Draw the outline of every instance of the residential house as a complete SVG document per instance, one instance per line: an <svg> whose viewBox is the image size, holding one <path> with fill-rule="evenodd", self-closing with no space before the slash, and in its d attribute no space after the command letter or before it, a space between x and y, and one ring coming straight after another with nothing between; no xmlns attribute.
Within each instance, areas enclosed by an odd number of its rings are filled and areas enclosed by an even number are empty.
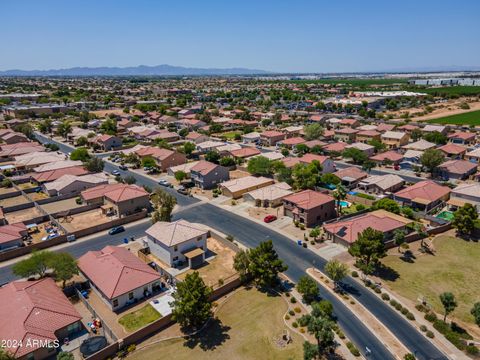
<svg viewBox="0 0 480 360"><path fill-rule="evenodd" d="M350 127L351 128L355 128L359 126L360 124L360 122L356 119L347 118L345 119L341 119L340 123L339 121L339 126L342 127L346 128Z"/></svg>
<svg viewBox="0 0 480 360"><path fill-rule="evenodd" d="M475 133L467 132L461 132L459 131L449 135L448 136L449 141L455 144L468 145L474 145L476 141L476 135Z"/></svg>
<svg viewBox="0 0 480 360"><path fill-rule="evenodd" d="M312 163L314 161L318 161L322 167L322 174L329 173L333 173L336 169L335 163L329 157L315 154L308 153L301 156L303 157L298 158L301 163L308 164Z"/></svg>
<svg viewBox="0 0 480 360"><path fill-rule="evenodd" d="M448 126L436 125L430 125L430 124L423 127L422 132L427 133L439 132L440 133L444 135L446 135L448 132Z"/></svg>
<svg viewBox="0 0 480 360"><path fill-rule="evenodd" d="M436 169L437 175L446 180L454 179L457 180L464 180L477 172L478 164L474 163L464 160L449 160L438 166Z"/></svg>
<svg viewBox="0 0 480 360"><path fill-rule="evenodd" d="M49 342L63 344L65 339L73 340L79 335L83 329L81 316L56 284L53 279L49 277L34 281L13 281L0 288L0 301L2 305L0 309L0 338L5 341L2 348L18 359L31 359L40 360L55 357L56 350L55 346L50 347L43 345Z"/></svg>
<svg viewBox="0 0 480 360"><path fill-rule="evenodd" d="M450 142L438 148L447 158L454 159L462 159L464 156L467 150L467 148L461 145L455 144L457 143L452 143Z"/></svg>
<svg viewBox="0 0 480 360"><path fill-rule="evenodd" d="M15 223L17 224L12 224L0 226L0 252L18 247L23 246L23 238L27 236L27 229L25 224L21 223Z"/></svg>
<svg viewBox="0 0 480 360"><path fill-rule="evenodd" d="M283 182L273 184L262 188L251 191L243 195L244 200L247 201L254 202L256 207L272 207L281 206L283 198L293 193L291 186Z"/></svg>
<svg viewBox="0 0 480 360"><path fill-rule="evenodd" d="M118 148L122 146L122 139L119 137L111 135L104 134L93 138L93 142L94 144L98 144L103 151L110 151L110 150Z"/></svg>
<svg viewBox="0 0 480 360"><path fill-rule="evenodd" d="M125 247L111 246L107 246L99 251L89 251L78 259L78 266L81 272L89 281L93 290L104 302L112 311L118 311L127 306L150 296L154 293L161 289L161 281L160 274L137 257Z"/></svg>
<svg viewBox="0 0 480 360"><path fill-rule="evenodd" d="M209 236L209 231L202 224L192 223L181 219L173 222L157 222L145 231L147 235L147 243L151 253L156 257L165 263L171 266L181 265L187 263L190 268L195 268L201 266L205 260L205 254L208 250L207 245L207 240Z"/></svg>
<svg viewBox="0 0 480 360"><path fill-rule="evenodd" d="M45 183L47 182L54 181L67 174L80 176L81 175L85 175L90 172L83 167L84 166L80 166L76 165L78 166L74 166L57 169L49 170L41 172L36 172L31 175L31 180L39 184Z"/></svg>
<svg viewBox="0 0 480 360"><path fill-rule="evenodd" d="M29 153L15 157L15 166L17 170L30 170L44 164L60 161L65 159L65 156L56 152L48 152L41 151Z"/></svg>
<svg viewBox="0 0 480 360"><path fill-rule="evenodd" d="M229 173L228 169L222 166L203 160L201 160L194 165L190 170L190 176L196 187L203 189L211 189L217 187L221 183L225 181L229 180Z"/></svg>
<svg viewBox="0 0 480 360"><path fill-rule="evenodd" d="M19 142L21 143L7 144L0 144L0 158L4 158L4 159L35 152L40 152L46 150L43 146L37 143L33 142Z"/></svg>
<svg viewBox="0 0 480 360"><path fill-rule="evenodd" d="M425 151L429 149L432 149L436 147L436 144L422 139L415 142L402 146L402 149L406 150Z"/></svg>
<svg viewBox="0 0 480 360"><path fill-rule="evenodd" d="M393 164L397 165L398 164L403 160L404 156L392 150L393 151L387 151L383 153L380 153L374 156L370 157L370 161L371 160L377 163L384 164Z"/></svg>
<svg viewBox="0 0 480 360"><path fill-rule="evenodd" d="M361 130L363 131L359 131L356 135L356 141L362 143L368 143L372 141L373 140L380 141L381 139L381 133L377 131L373 130Z"/></svg>
<svg viewBox="0 0 480 360"><path fill-rule="evenodd" d="M426 180L417 183L397 192L393 194L393 199L403 206L408 206L418 210L427 212L446 201L449 199L449 195L451 191L448 187L440 185L430 180Z"/></svg>
<svg viewBox="0 0 480 360"><path fill-rule="evenodd" d="M180 165L186 163L186 156L183 154L172 150L149 146L137 145L130 149L123 151L124 154L135 153L142 159L146 157L150 157L154 159L158 167L162 172L167 171L167 169L173 166Z"/></svg>
<svg viewBox="0 0 480 360"><path fill-rule="evenodd" d="M411 150L407 150L403 155L403 159L399 164L401 169L405 169L412 170L415 168L413 167L421 166L420 159L423 153L423 151Z"/></svg>
<svg viewBox="0 0 480 360"><path fill-rule="evenodd" d="M144 190L143 188L136 185L131 185L119 183L115 184L107 184L99 185L89 189L82 191L80 195L82 200L88 204L102 204L102 209L105 213L120 217L130 215L144 209L150 209L149 193Z"/></svg>
<svg viewBox="0 0 480 360"><path fill-rule="evenodd" d="M369 176L358 183L357 188L367 193L379 195L383 195L387 193L391 193L396 191L402 188L405 182L400 176L393 174L387 174L385 175L375 175Z"/></svg>
<svg viewBox="0 0 480 360"><path fill-rule="evenodd" d="M0 138L4 143L9 144L13 144L25 142L27 142L30 140L22 133L13 131L9 129L0 129L5 131L0 132Z"/></svg>
<svg viewBox="0 0 480 360"><path fill-rule="evenodd" d="M326 194L311 190L305 190L287 196L283 198L284 215L290 217L295 221L298 221L308 227L312 227L328 220L335 218L337 215L336 210L335 199L332 197Z"/></svg>
<svg viewBox="0 0 480 360"><path fill-rule="evenodd" d="M168 168L168 170L167 172L169 176L175 176L176 173L180 171L184 172L187 176L188 179L190 176L190 172L193 167L198 164L199 161L193 161L187 163L175 166Z"/></svg>
<svg viewBox="0 0 480 360"><path fill-rule="evenodd" d="M235 199L242 197L246 193L269 185L274 184L274 180L269 178L261 177L247 176L242 178L234 179L222 183L218 186L222 191L224 195L231 197Z"/></svg>
<svg viewBox="0 0 480 360"><path fill-rule="evenodd" d="M198 151L204 154L209 152L211 151L215 151L216 149L217 148L226 145L226 143L221 141L207 141L197 144L197 147L196 147Z"/></svg>
<svg viewBox="0 0 480 360"><path fill-rule="evenodd" d="M261 136L260 133L256 132L250 132L252 133L243 134L242 137L242 142L246 144L251 143L256 143L260 141L261 140Z"/></svg>
<svg viewBox="0 0 480 360"><path fill-rule="evenodd" d="M304 139L301 137L290 137L292 138L287 138L278 142L277 143L277 147L285 147L291 149L300 144L301 144L305 143L305 139Z"/></svg>
<svg viewBox="0 0 480 360"><path fill-rule="evenodd" d="M455 210L463 206L467 203L474 205L477 209L477 211L480 211L480 184L476 183L470 184L459 184L456 188L451 190L450 197L447 203L451 208L451 210Z"/></svg>
<svg viewBox="0 0 480 360"><path fill-rule="evenodd" d="M375 147L361 142L356 142L346 146L345 149L347 149L354 148L362 152L369 157L373 155L375 151Z"/></svg>
<svg viewBox="0 0 480 360"><path fill-rule="evenodd" d="M59 196L71 194L77 194L86 189L99 185L104 184L108 184L108 177L103 173L96 174L90 174L78 176L76 175L66 174L62 176L54 181L43 184L43 187L46 193L50 196Z"/></svg>
<svg viewBox="0 0 480 360"><path fill-rule="evenodd" d="M387 132L388 131L392 131L394 130L396 125L389 124L383 123L382 123L378 125L376 130L381 133Z"/></svg>
<svg viewBox="0 0 480 360"><path fill-rule="evenodd" d="M252 147L245 147L240 149L229 151L230 155L236 159L245 159L249 158L253 156L259 155L261 154L260 150L257 149Z"/></svg>
<svg viewBox="0 0 480 360"><path fill-rule="evenodd" d="M465 155L465 159L470 160L468 161L473 162L479 164L480 162L480 148L477 148L473 150L466 153Z"/></svg>
<svg viewBox="0 0 480 360"><path fill-rule="evenodd" d="M355 141L358 130L350 128L341 128L336 130L335 129L335 134L334 136L337 141L341 141L350 143L351 142Z"/></svg>
<svg viewBox="0 0 480 360"><path fill-rule="evenodd" d="M265 131L260 134L260 140L264 146L274 146L285 138L285 134L279 131L273 130L269 131Z"/></svg>
<svg viewBox="0 0 480 360"><path fill-rule="evenodd" d="M415 125L407 124L402 126L401 126L397 129L408 134L411 134L414 130L419 129L419 127Z"/></svg>
<svg viewBox="0 0 480 360"><path fill-rule="evenodd" d="M396 149L408 144L409 140L409 135L406 133L402 132L390 131L385 131L381 136L382 143L386 145L389 149Z"/></svg>
<svg viewBox="0 0 480 360"><path fill-rule="evenodd" d="M185 138L185 140L191 142L195 144L199 144L203 142L205 142L209 140L209 138L207 135L196 132L189 132Z"/></svg>
<svg viewBox="0 0 480 360"><path fill-rule="evenodd" d="M353 243L357 241L359 235L365 230L369 228L382 232L384 236L384 242L387 244L392 242L393 235L395 231L402 231L406 233L409 231L407 225L412 224L412 221L401 216L382 210L377 210L375 211L324 225L323 227L328 239L345 246L350 247Z"/></svg>
<svg viewBox="0 0 480 360"><path fill-rule="evenodd" d="M361 180L365 179L368 175L365 171L363 171L357 167L353 166L352 167L348 167L343 169L341 169L332 174L336 175L336 176L341 180L342 184L348 188L352 188L356 186Z"/></svg>
<svg viewBox="0 0 480 360"><path fill-rule="evenodd" d="M338 142L330 143L322 147L322 149L326 154L330 154L335 153L341 154L345 149L348 144L340 141L341 142Z"/></svg>

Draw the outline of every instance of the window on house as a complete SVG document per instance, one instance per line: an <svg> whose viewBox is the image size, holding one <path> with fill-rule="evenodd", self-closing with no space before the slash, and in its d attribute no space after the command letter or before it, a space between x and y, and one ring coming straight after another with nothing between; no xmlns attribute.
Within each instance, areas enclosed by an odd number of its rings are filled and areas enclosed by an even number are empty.
<svg viewBox="0 0 480 360"><path fill-rule="evenodd" d="M118 305L118 299L114 299L113 302L113 307L117 307Z"/></svg>
<svg viewBox="0 0 480 360"><path fill-rule="evenodd" d="M133 292L131 292L128 294L129 300L131 300L135 297L134 296Z"/></svg>
<svg viewBox="0 0 480 360"><path fill-rule="evenodd" d="M178 247L176 246L175 245L173 250L176 251L174 252L178 251Z"/></svg>
<svg viewBox="0 0 480 360"><path fill-rule="evenodd" d="M200 237L197 237L197 241L201 241L202 239L201 235Z"/></svg>
<svg viewBox="0 0 480 360"><path fill-rule="evenodd" d="M176 257L173 257L173 261L177 261L178 260L178 256L174 256Z"/></svg>

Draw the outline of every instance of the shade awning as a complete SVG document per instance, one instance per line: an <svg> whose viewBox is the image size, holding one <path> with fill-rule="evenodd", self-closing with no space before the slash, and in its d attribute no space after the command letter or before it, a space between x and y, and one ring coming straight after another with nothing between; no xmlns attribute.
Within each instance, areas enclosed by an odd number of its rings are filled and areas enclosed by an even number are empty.
<svg viewBox="0 0 480 360"><path fill-rule="evenodd" d="M203 254L204 252L204 250L200 248L196 248L196 249L191 250L183 254L186 258L191 259Z"/></svg>

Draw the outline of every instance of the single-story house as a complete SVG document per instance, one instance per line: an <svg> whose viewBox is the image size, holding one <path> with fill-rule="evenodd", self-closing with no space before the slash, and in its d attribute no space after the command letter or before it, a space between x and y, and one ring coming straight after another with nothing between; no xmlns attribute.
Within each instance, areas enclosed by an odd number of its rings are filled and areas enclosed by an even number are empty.
<svg viewBox="0 0 480 360"><path fill-rule="evenodd" d="M430 210L443 202L445 202L449 199L449 195L451 191L448 187L440 185L430 180L426 180L417 183L397 192L393 194L393 199L403 206L409 206L415 209L428 212Z"/></svg>
<svg viewBox="0 0 480 360"><path fill-rule="evenodd" d="M107 246L99 251L89 251L78 259L78 266L81 272L90 282L93 289L111 310L118 311L124 307L150 296L161 288L160 277L159 273L145 263L124 247L112 246Z"/></svg>
<svg viewBox="0 0 480 360"><path fill-rule="evenodd" d="M253 156L261 154L261 152L257 149L253 147L245 147L240 149L229 151L230 155L236 159L244 159L249 158Z"/></svg>
<svg viewBox="0 0 480 360"><path fill-rule="evenodd" d="M146 240L151 253L162 261L171 266L176 266L188 262L189 268L195 268L203 264L207 250L207 239L209 235L209 231L202 224L192 223L181 219L173 222L157 222L145 231L147 235Z"/></svg>
<svg viewBox="0 0 480 360"><path fill-rule="evenodd" d="M402 149L408 150L425 151L429 149L432 149L436 147L436 144L425 140L423 139L418 140L418 141L402 146Z"/></svg>
<svg viewBox="0 0 480 360"><path fill-rule="evenodd" d="M477 171L478 164L474 163L464 160L449 160L438 166L436 170L439 176L445 179L450 179L463 180L476 173Z"/></svg>
<svg viewBox="0 0 480 360"><path fill-rule="evenodd" d="M312 227L318 224L337 217L335 200L334 198L326 194L311 190L305 190L287 196L283 199L284 215L290 217L295 221L298 221L308 227Z"/></svg>
<svg viewBox="0 0 480 360"><path fill-rule="evenodd" d="M0 226L0 252L10 249L23 246L23 238L27 236L27 229L25 224L21 223L15 223L17 224L12 224Z"/></svg>
<svg viewBox="0 0 480 360"><path fill-rule="evenodd" d="M480 211L480 184L476 183L471 184L459 184L456 188L452 189L450 194L450 198L447 203L454 209L461 207L466 203L470 203L477 207L477 211Z"/></svg>
<svg viewBox="0 0 480 360"><path fill-rule="evenodd" d="M366 172L357 167L353 166L352 167L348 167L337 171L333 174L337 176L342 181L342 185L343 185L349 188L352 188L358 184L361 180L366 178L368 175Z"/></svg>
<svg viewBox="0 0 480 360"><path fill-rule="evenodd" d="M389 163L394 164L398 164L403 160L404 156L400 154L395 151L391 150L392 151L387 151L383 153L380 153L371 157L370 156L370 160L375 161L373 162L384 164Z"/></svg>
<svg viewBox="0 0 480 360"><path fill-rule="evenodd" d="M92 187L102 184L108 184L108 177L103 173L97 173L95 174L89 174L80 176L67 174L62 176L54 181L43 184L44 190L51 196L57 196L71 194L75 194Z"/></svg>
<svg viewBox="0 0 480 360"><path fill-rule="evenodd" d="M429 133L439 132L440 133L444 135L446 135L448 132L449 128L448 126L438 125L430 125L430 124L423 127L422 132Z"/></svg>
<svg viewBox="0 0 480 360"><path fill-rule="evenodd" d="M222 191L224 195L231 197L235 199L242 197L246 193L269 185L274 184L274 180L269 178L261 177L247 176L244 177L227 181L220 184L219 187Z"/></svg>
<svg viewBox="0 0 480 360"><path fill-rule="evenodd" d="M477 148L473 150L466 153L465 155L465 159L470 160L468 161L473 162L479 164L480 162L480 148Z"/></svg>
<svg viewBox="0 0 480 360"><path fill-rule="evenodd" d="M369 157L373 155L375 151L375 147L361 142L356 142L346 146L345 149L354 148L361 151Z"/></svg>
<svg viewBox="0 0 480 360"><path fill-rule="evenodd" d="M382 195L386 193L394 192L402 188L405 182L400 176L393 174L388 174L384 175L375 175L369 176L358 183L357 188L363 191L368 193Z"/></svg>
<svg viewBox="0 0 480 360"><path fill-rule="evenodd" d="M252 132L251 133L243 134L242 137L242 142L246 144L249 143L255 143L259 142L261 137L259 132Z"/></svg>
<svg viewBox="0 0 480 360"><path fill-rule="evenodd" d="M461 145L459 145L455 143L448 143L438 148L447 158L454 159L462 159L464 156L467 150L467 148Z"/></svg>
<svg viewBox="0 0 480 360"><path fill-rule="evenodd" d="M291 186L283 182L273 184L262 188L251 191L243 195L244 200L254 202L256 206L261 207L275 207L281 205L283 198L293 193L291 190Z"/></svg>
<svg viewBox="0 0 480 360"><path fill-rule="evenodd" d="M209 138L207 135L196 132L189 132L185 138L185 140L191 142L195 144L199 144L203 142L205 142L209 140Z"/></svg>
<svg viewBox="0 0 480 360"><path fill-rule="evenodd" d="M448 136L449 141L455 144L467 145L471 145L475 144L476 137L476 133L466 132L461 132L459 131L449 135Z"/></svg>

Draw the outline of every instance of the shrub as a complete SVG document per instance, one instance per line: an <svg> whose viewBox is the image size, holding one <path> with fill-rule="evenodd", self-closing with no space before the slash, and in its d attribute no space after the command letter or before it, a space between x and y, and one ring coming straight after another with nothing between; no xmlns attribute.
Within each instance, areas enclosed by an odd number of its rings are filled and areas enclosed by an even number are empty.
<svg viewBox="0 0 480 360"><path fill-rule="evenodd" d="M434 337L434 333L432 331L428 330L427 332L426 330L426 336L429 338L433 339Z"/></svg>
<svg viewBox="0 0 480 360"><path fill-rule="evenodd" d="M410 353L406 354L405 353L404 360L413 360L417 359L414 357L416 356Z"/></svg>
<svg viewBox="0 0 480 360"><path fill-rule="evenodd" d="M301 311L300 307L295 307L294 310L295 313L300 313Z"/></svg>
<svg viewBox="0 0 480 360"><path fill-rule="evenodd" d="M466 352L470 355L478 355L480 351L479 350L475 345L468 345L466 348Z"/></svg>
<svg viewBox="0 0 480 360"><path fill-rule="evenodd" d="M291 296L289 292L286 292L285 295L286 297L290 297Z"/></svg>
<svg viewBox="0 0 480 360"><path fill-rule="evenodd" d="M375 293L381 294L379 293L381 293L381 289L379 287L375 287L374 289Z"/></svg>
<svg viewBox="0 0 480 360"><path fill-rule="evenodd" d="M134 344L132 344L127 347L127 352L130 353L134 351L135 351L136 347L136 345Z"/></svg>
<svg viewBox="0 0 480 360"><path fill-rule="evenodd" d="M346 338L346 337L343 332L339 330L337 333L337 335L338 335L341 340L342 338L342 340Z"/></svg>
<svg viewBox="0 0 480 360"><path fill-rule="evenodd" d="M408 311L408 309L407 308L403 308L402 307L401 312L403 315L407 315Z"/></svg>
<svg viewBox="0 0 480 360"><path fill-rule="evenodd" d="M403 307L401 304L397 303L395 306L395 309L398 311L402 311Z"/></svg>
<svg viewBox="0 0 480 360"><path fill-rule="evenodd" d="M305 329L304 328L300 328L300 333L303 333L301 334L305 333Z"/></svg>
<svg viewBox="0 0 480 360"><path fill-rule="evenodd" d="M357 357L360 356L360 352L359 351L352 342L347 342L346 347L350 350L351 354Z"/></svg>
<svg viewBox="0 0 480 360"><path fill-rule="evenodd" d="M289 310L289 314L290 316L294 316L295 314L294 310Z"/></svg>
<svg viewBox="0 0 480 360"><path fill-rule="evenodd" d="M365 209L365 206L362 204L357 204L356 206L356 210L359 211L361 211Z"/></svg>
<svg viewBox="0 0 480 360"><path fill-rule="evenodd" d="M297 322L299 325L299 326L303 327L307 326L308 322L308 317L304 316L303 316L299 318Z"/></svg>
<svg viewBox="0 0 480 360"><path fill-rule="evenodd" d="M390 305L394 307L398 304L396 300L393 299L389 301Z"/></svg>
<svg viewBox="0 0 480 360"><path fill-rule="evenodd" d="M293 296L290 300L291 303L294 304L297 302L296 298L294 297Z"/></svg>
<svg viewBox="0 0 480 360"><path fill-rule="evenodd" d="M350 304L354 305L355 303L356 302L352 300L351 299Z"/></svg>
<svg viewBox="0 0 480 360"><path fill-rule="evenodd" d="M290 318L289 314L286 314L285 316L285 320L289 320Z"/></svg>
<svg viewBox="0 0 480 360"><path fill-rule="evenodd" d="M422 304L417 304L416 306L415 304L415 308L419 311L421 312L425 312L427 311L426 307Z"/></svg>
<svg viewBox="0 0 480 360"><path fill-rule="evenodd" d="M406 315L407 319L413 321L415 320L415 316L410 312L409 311Z"/></svg>
<svg viewBox="0 0 480 360"><path fill-rule="evenodd" d="M390 296L386 293L382 293L381 297L384 301L388 301L390 300Z"/></svg>
<svg viewBox="0 0 480 360"><path fill-rule="evenodd" d="M357 278L359 276L357 271L352 271L351 276L355 278Z"/></svg>
<svg viewBox="0 0 480 360"><path fill-rule="evenodd" d="M297 322L293 322L292 325L294 328L298 328L298 323Z"/></svg>
<svg viewBox="0 0 480 360"><path fill-rule="evenodd" d="M299 227L301 230L305 230L305 226L302 222L301 224L300 222Z"/></svg>
<svg viewBox="0 0 480 360"><path fill-rule="evenodd" d="M426 332L427 331L427 327L425 325L421 325L420 328L420 329L422 332Z"/></svg>
<svg viewBox="0 0 480 360"><path fill-rule="evenodd" d="M433 322L437 320L437 318L436 314L432 312L427 312L429 313L426 313L424 317L426 321Z"/></svg>

